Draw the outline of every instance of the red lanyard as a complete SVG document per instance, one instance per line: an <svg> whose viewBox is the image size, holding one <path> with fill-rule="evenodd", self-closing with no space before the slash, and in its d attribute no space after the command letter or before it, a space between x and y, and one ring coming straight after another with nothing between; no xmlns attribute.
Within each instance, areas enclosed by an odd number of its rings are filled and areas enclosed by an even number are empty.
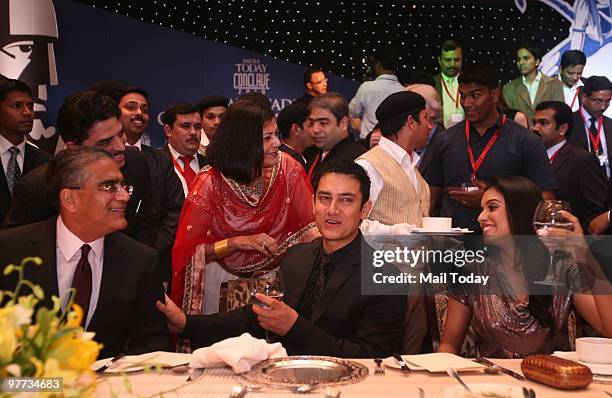
<svg viewBox="0 0 612 398"><path fill-rule="evenodd" d="M576 92L571 103L570 109L571 108L572 108L572 110L577 99L580 92L580 87L577 87ZM580 107L580 102L579 104L579 109Z"/></svg>
<svg viewBox="0 0 612 398"><path fill-rule="evenodd" d="M470 131L469 122L470 121L466 120L466 128L465 133L466 135L467 147L471 165L473 172L473 177L475 177L477 171L480 167L485 159L489 151L497 140L501 131L501 129L504 125L506 121L506 117L505 114L502 118L502 123L500 128L494 133L492 138L489 141L476 161L475 161L472 149L470 145Z"/></svg>
<svg viewBox="0 0 612 398"><path fill-rule="evenodd" d="M459 100L460 98L459 91L457 88L457 92L455 97L453 97L448 88L446 84L443 76L441 76L440 79L446 92L446 93L451 100L455 103L455 108L458 109L459 105Z"/></svg>
<svg viewBox="0 0 612 398"><path fill-rule="evenodd" d="M312 163L310 168L308 172L308 177L311 178L319 160L321 156L322 152L318 152L316 156Z"/></svg>
<svg viewBox="0 0 612 398"><path fill-rule="evenodd" d="M600 135L603 122L603 115L601 115L598 119L597 134L595 137L589 128L587 129L590 139L592 145L595 153L596 154L598 153L600 144L600 139L601 135ZM586 120L582 112L579 112L580 115L586 127ZM592 120L591 123L593 123Z"/></svg>

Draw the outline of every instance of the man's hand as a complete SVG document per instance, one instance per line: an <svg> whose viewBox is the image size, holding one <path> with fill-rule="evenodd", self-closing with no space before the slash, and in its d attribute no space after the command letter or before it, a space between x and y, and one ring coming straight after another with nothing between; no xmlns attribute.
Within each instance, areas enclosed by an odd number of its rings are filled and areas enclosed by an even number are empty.
<svg viewBox="0 0 612 398"><path fill-rule="evenodd" d="M156 308L166 316L167 320L168 327L171 333L182 333L185 327L186 323L186 316L176 304L165 294L165 299L166 303L162 303L159 299L156 303Z"/></svg>
<svg viewBox="0 0 612 398"><path fill-rule="evenodd" d="M263 307L257 304L252 305L253 312L257 315L258 320L261 327L279 336L283 336L288 333L295 323L299 316L297 312L289 306L283 302L266 296L258 292L255 296L257 300L267 306L268 308Z"/></svg>
<svg viewBox="0 0 612 398"><path fill-rule="evenodd" d="M604 233L608 229L610 225L609 216L609 212L604 212L598 216L593 219L589 225L589 230L592 235L600 235Z"/></svg>
<svg viewBox="0 0 612 398"><path fill-rule="evenodd" d="M465 190L461 187L448 187L447 191L451 199L455 200L459 202L465 207L475 209L481 209L481 200L485 190L486 190L486 184L483 182L475 178L472 178L471 181L474 187L469 187L473 190Z"/></svg>

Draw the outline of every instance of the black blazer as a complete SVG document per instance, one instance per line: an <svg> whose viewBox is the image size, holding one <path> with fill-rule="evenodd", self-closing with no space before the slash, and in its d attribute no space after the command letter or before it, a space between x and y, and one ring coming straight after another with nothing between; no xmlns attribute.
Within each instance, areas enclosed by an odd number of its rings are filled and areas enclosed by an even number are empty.
<svg viewBox="0 0 612 398"><path fill-rule="evenodd" d="M110 357L122 352L137 354L159 350L170 350L172 344L164 316L155 307L156 300L161 300L163 296L161 281L154 276L157 259L155 251L121 233L114 232L106 236L104 242L104 262L99 296L96 309L86 330L95 332L94 339L104 345L99 358ZM44 262L40 267L29 264L25 269L25 278L43 288L45 292L45 298L41 304L50 308L52 304L51 295L59 296L58 288L56 250L56 216L49 220L6 230L0 232L0 264L18 263L26 256L39 256ZM16 283L16 273L9 276L0 278L0 290L13 290ZM24 294L29 294L28 289L24 289Z"/></svg>
<svg viewBox="0 0 612 398"><path fill-rule="evenodd" d="M588 225L593 218L607 210L608 189L607 178L595 155L581 148L565 143L558 152L552 164L557 184L556 199L569 201L573 213L580 221L584 231L588 231Z"/></svg>
<svg viewBox="0 0 612 398"><path fill-rule="evenodd" d="M121 170L128 184L134 186L134 191L129 201L125 214L128 226L123 232L143 243L151 247L156 248L157 235L158 215L153 205L151 186L151 177L149 167L146 159L142 153L136 149L126 147L125 156L125 165ZM33 170L16 184L14 188L12 204L4 221L3 228L8 228L46 220L58 214L57 208L52 207L49 200L47 190L48 185L46 174L49 165L45 163Z"/></svg>
<svg viewBox="0 0 612 398"><path fill-rule="evenodd" d="M308 171L312 166L313 162L317 162L310 176L313 181L316 176L323 165L331 161L344 159L352 161L367 151L366 147L360 143L353 140L353 138L349 135L344 139L337 143L329 152L322 162L320 156L316 156L309 161L307 169Z"/></svg>
<svg viewBox="0 0 612 398"><path fill-rule="evenodd" d="M22 177L26 175L31 171L40 165L47 162L50 158L48 154L26 141L22 174ZM12 203L12 197L9 190L4 168L2 168L0 175L0 224L4 219Z"/></svg>
<svg viewBox="0 0 612 398"><path fill-rule="evenodd" d="M303 166L306 171L307 171L305 158L299 153L295 150L284 143L282 143L279 149L284 152L288 154L292 157L299 163Z"/></svg>
<svg viewBox="0 0 612 398"><path fill-rule="evenodd" d="M146 158L151 172L153 205L159 215L158 219L157 232L156 247L159 253L159 261L160 273L162 280L167 281L171 279L171 253L180 214L184 201L184 194L180 180L174 171L174 167L172 163L164 152L142 144L141 151Z"/></svg>
<svg viewBox="0 0 612 398"><path fill-rule="evenodd" d="M361 295L361 261L360 238L356 238L343 254L343 263L336 264L310 320L300 316L290 331L279 340L291 355L305 354L360 358L387 356L397 348L403 333L403 324L406 308L406 296L388 295ZM191 338L192 346L205 346L228 337L237 336L246 331L257 336L264 336L250 305L230 312L204 316L189 316L184 335ZM282 261L281 266L285 288L284 300L291 308L298 309L308 281L314 266L318 263L321 247L320 239L311 243L299 244L289 249Z"/></svg>
<svg viewBox="0 0 612 398"><path fill-rule="evenodd" d="M580 114L580 110L573 113L573 127L571 133L568 138L568 142L575 146L582 148L588 151L589 149L589 143L587 140L587 132L582 118ZM612 154L612 119L605 116L603 118L603 126L602 131L605 135L607 149L609 158Z"/></svg>

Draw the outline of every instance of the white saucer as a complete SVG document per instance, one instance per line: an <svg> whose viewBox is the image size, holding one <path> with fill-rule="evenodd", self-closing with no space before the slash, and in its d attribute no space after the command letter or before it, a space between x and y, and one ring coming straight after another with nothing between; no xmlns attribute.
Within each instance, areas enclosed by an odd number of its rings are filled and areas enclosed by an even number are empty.
<svg viewBox="0 0 612 398"><path fill-rule="evenodd" d="M578 360L576 352L569 352L557 351L553 354L559 357L577 362L585 365L591 369L592 373L597 375L612 376L612 363L608 364L602 364L588 363Z"/></svg>
<svg viewBox="0 0 612 398"><path fill-rule="evenodd" d="M507 398L524 398L522 387L518 386L500 384L486 383L469 383L470 389L475 393L484 393L491 396ZM482 395L475 395L465 390L463 386L459 385L455 385L444 390L444 398L469 398Z"/></svg>

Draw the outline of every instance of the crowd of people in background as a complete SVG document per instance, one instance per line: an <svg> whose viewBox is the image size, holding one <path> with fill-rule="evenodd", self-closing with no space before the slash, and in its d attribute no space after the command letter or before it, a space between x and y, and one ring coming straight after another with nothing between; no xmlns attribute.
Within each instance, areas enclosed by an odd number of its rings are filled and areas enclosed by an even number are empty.
<svg viewBox="0 0 612 398"><path fill-rule="evenodd" d="M375 55L375 80L363 82L351 100L328 90L327 71L319 66L305 70L303 95L275 115L265 94L249 93L235 100L211 93L196 103L170 104L161 117L165 146L153 149L142 140L151 124L147 89L116 81L101 81L64 99L57 116L57 128L66 149L49 155L27 138L35 120L32 90L21 81L0 77L0 154L3 170L0 179L0 265L34 255L42 257L44 266L27 269L25 277L44 288L47 306L51 295L60 296L63 307L73 301L84 310L83 326L104 344L102 356L160 350L189 350L246 332L282 342L290 354L314 354L347 357L380 357L394 352L415 353L437 350L472 355L512 358L570 348L577 333L612 337L612 289L608 289L612 264L576 256L565 257L556 271L565 283L535 295L533 281L549 272L547 247L541 242L525 248L514 236L536 236L532 217L541 199L566 200L572 211L564 214L572 229L545 232L583 243L585 235L610 234L610 151L612 147L612 120L604 115L612 97L612 83L604 76L581 77L587 57L575 49L562 54L559 76L547 76L538 70L543 52L529 43L518 46L515 59L520 76L501 86L494 65L474 64L464 67L462 44L452 38L440 44L438 74L421 71L398 77L399 53L394 48L380 48ZM496 269L499 296L475 287L449 285L434 295L425 291L404 295L362 294L364 235L388 235L421 227L424 216L451 217L453 227L466 228L496 248L484 264L468 264L467 269ZM281 269L285 288L284 300L254 294L260 305L251 304L252 276ZM1 278L1 290L13 290L17 281L11 276ZM465 352L467 338L474 344Z"/></svg>

